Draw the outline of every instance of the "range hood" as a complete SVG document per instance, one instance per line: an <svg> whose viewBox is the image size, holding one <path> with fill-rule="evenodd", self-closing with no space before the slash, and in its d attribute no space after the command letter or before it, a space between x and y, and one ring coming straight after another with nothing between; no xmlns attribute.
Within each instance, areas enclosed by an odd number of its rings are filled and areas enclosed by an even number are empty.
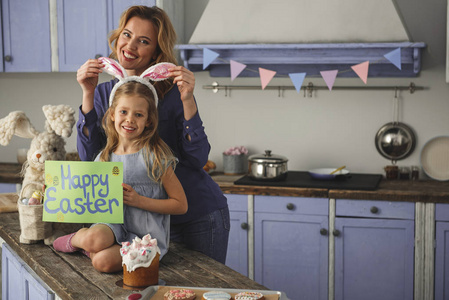
<svg viewBox="0 0 449 300"><path fill-rule="evenodd" d="M290 73L306 72L308 77L319 77L322 70L339 70L338 77L357 77L350 67L369 60L369 77L414 77L419 74L421 67L421 52L426 44L411 42L401 17L392 0L341 0L337 1L319 0L302 1L294 0L273 1L265 0L210 0L188 44L177 46L186 67L193 71L203 71L203 55L204 47L220 54L206 69L212 77L230 77L230 60L247 65L239 77L259 77L258 68L265 68L286 76ZM392 64L384 55L398 48L401 49L401 69Z"/></svg>

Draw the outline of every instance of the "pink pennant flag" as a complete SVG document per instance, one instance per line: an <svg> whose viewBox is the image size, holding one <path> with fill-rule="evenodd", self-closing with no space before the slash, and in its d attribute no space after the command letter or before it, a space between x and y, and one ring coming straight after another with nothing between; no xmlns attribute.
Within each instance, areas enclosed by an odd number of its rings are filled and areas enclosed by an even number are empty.
<svg viewBox="0 0 449 300"><path fill-rule="evenodd" d="M339 70L330 70L326 71L320 71L321 75L326 83L327 87L328 85L329 90L332 90L332 88L334 84L338 71Z"/></svg>
<svg viewBox="0 0 449 300"><path fill-rule="evenodd" d="M245 69L247 65L237 62L233 60L230 60L230 64L231 80L232 81Z"/></svg>
<svg viewBox="0 0 449 300"><path fill-rule="evenodd" d="M350 67L354 70L354 71L361 79L366 85L367 81L369 65L369 61L367 61Z"/></svg>
<svg viewBox="0 0 449 300"><path fill-rule="evenodd" d="M266 89L265 88L274 76L275 76L276 72L274 71L269 70L261 68L259 68L259 72L261 81L262 89Z"/></svg>

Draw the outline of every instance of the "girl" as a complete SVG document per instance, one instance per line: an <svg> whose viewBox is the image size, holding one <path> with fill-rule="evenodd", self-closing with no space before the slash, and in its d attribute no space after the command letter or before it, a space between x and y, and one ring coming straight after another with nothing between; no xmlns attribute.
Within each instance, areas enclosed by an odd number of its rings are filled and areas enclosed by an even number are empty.
<svg viewBox="0 0 449 300"><path fill-rule="evenodd" d="M95 224L89 228L84 228L75 233L61 237L55 240L53 245L56 250L64 252L73 252L81 250L91 258L94 268L101 272L115 272L122 269L122 259L120 253L120 244L126 241L131 242L137 236L141 238L149 232L152 237L157 239L162 258L168 249L169 239L169 214L184 214L187 210L187 201L182 187L174 172L175 159L170 149L160 138L157 131L158 120L157 103L157 94L145 84L131 80L121 84L111 96L111 105L104 116L103 125L107 138L106 148L95 159L101 161L122 161L124 169L123 197L124 207L124 224Z"/></svg>
<svg viewBox="0 0 449 300"><path fill-rule="evenodd" d="M188 248L199 251L225 264L230 222L227 201L220 188L210 176L202 169L208 159L210 147L194 97L195 78L192 72L180 65L170 69L170 77L174 79L155 83L160 101L158 106L159 116L159 135L172 150L179 161L175 171L184 189L188 202L189 209L186 214L171 216L171 240L184 243ZM150 66L163 62L176 63L174 48L176 41L176 35L172 24L166 13L158 7L132 6L121 15L118 28L111 33L109 40L112 58L116 59L126 70L129 75L139 75ZM98 84L98 77L103 66L99 59L89 59L77 71L77 80L83 91L83 101L79 112L77 143L78 152L82 160L92 160L106 144L106 138L99 123L109 106L109 95L117 81L113 80Z"/></svg>

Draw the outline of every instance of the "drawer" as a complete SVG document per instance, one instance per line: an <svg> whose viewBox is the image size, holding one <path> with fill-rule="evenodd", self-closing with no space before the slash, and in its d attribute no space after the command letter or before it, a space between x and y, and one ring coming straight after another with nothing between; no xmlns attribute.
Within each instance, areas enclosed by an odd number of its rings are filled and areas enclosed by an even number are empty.
<svg viewBox="0 0 449 300"><path fill-rule="evenodd" d="M449 204L443 203L438 203L436 204L435 205L435 220L438 221L449 221Z"/></svg>
<svg viewBox="0 0 449 300"><path fill-rule="evenodd" d="M279 213L292 214L322 215L328 215L329 205L328 206L329 200L326 198L310 198L294 197L272 196L254 196L254 208L255 212Z"/></svg>
<svg viewBox="0 0 449 300"><path fill-rule="evenodd" d="M224 194L227 199L228 206L230 211L240 211L247 212L248 210L248 195L232 194Z"/></svg>
<svg viewBox="0 0 449 300"><path fill-rule="evenodd" d="M363 200L336 199L336 216L360 217L377 218L400 219L407 219L414 220L415 216L415 204L410 202L391 202L385 201Z"/></svg>

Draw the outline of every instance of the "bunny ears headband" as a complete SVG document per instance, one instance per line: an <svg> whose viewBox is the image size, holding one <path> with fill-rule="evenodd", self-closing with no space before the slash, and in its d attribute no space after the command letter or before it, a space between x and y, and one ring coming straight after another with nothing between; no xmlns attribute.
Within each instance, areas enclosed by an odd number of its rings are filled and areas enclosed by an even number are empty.
<svg viewBox="0 0 449 300"><path fill-rule="evenodd" d="M118 88L125 83L130 82L138 82L148 87L152 92L154 96L156 107L158 106L158 98L157 93L154 87L149 80L156 81L161 81L169 78L168 73L169 73L168 69L176 66L171 63L159 63L150 67L146 70L139 76L129 76L124 68L116 61L112 59L105 57L99 57L100 62L104 64L103 70L109 74L119 79L118 83L114 85L109 98L109 106L111 106L114 98L115 93Z"/></svg>

